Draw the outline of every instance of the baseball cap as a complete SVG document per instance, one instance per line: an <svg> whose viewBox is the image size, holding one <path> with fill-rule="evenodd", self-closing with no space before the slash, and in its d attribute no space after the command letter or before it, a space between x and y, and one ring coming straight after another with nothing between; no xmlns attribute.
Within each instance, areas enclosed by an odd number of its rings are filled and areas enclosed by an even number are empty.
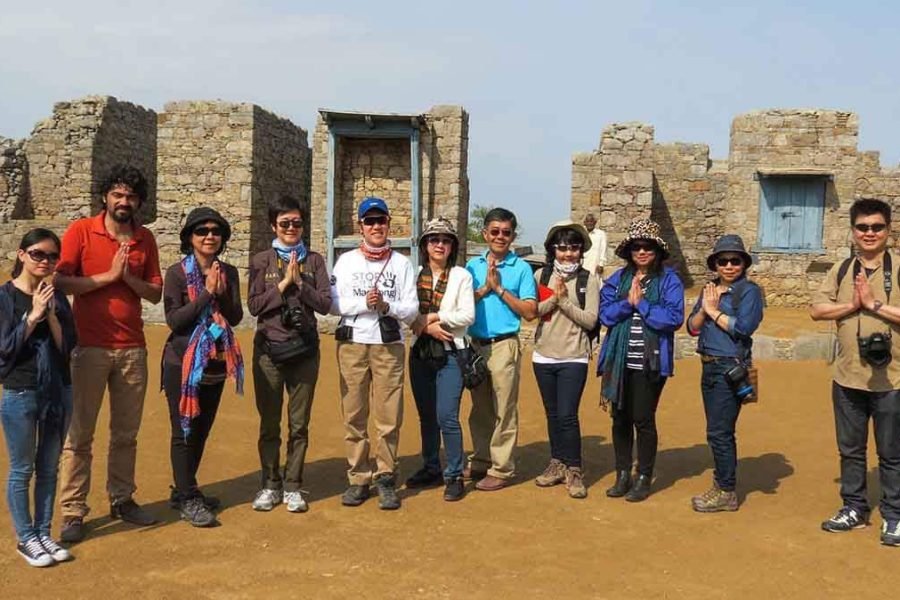
<svg viewBox="0 0 900 600"><path fill-rule="evenodd" d="M361 202L358 208L358 219L362 219L368 212L375 211L379 211L386 215L390 215L387 205L383 199L376 197L366 197Z"/></svg>

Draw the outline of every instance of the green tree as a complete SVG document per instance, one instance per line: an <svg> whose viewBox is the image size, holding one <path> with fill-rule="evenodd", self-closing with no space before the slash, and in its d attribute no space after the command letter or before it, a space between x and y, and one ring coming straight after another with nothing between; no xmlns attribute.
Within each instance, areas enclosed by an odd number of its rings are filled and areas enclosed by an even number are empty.
<svg viewBox="0 0 900 600"><path fill-rule="evenodd" d="M466 237L467 241L478 243L484 242L481 232L483 226L484 218L491 209L495 208L492 206L487 206L475 205L471 208L469 216L467 232Z"/></svg>

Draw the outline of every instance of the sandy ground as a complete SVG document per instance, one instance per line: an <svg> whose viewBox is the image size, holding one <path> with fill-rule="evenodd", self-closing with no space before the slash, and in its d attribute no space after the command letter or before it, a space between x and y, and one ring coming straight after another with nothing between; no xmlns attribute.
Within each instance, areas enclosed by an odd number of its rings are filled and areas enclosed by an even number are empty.
<svg viewBox="0 0 900 600"><path fill-rule="evenodd" d="M819 523L840 505L828 367L822 362L760 363L764 401L746 408L739 423L739 513L702 515L691 512L689 498L709 486L712 471L698 390L699 364L695 359L677 362L677 375L666 387L659 414L660 448L653 496L641 505L606 498L603 491L613 480L609 416L597 407L598 381L591 377L581 411L589 498L579 501L568 498L563 488L538 489L532 481L549 459L545 422L529 359L523 362L519 472L515 486L496 493L472 492L460 503L445 503L440 489L404 493L400 512L380 512L374 499L355 509L340 506L339 496L346 484L333 340L323 340L323 366L313 413L305 485L311 499L308 514L254 512L249 506L258 484L256 445L257 417L251 394L242 398L226 394L199 475L205 492L222 498L221 527L194 530L165 505L171 476L168 454L169 427L163 396L154 390L148 393L139 443L137 498L162 520L159 525L142 529L109 520L104 492L107 415L105 408L97 436L89 538L72 549L77 560L45 570L31 569L16 555L8 512L0 510L0 528L6 540L0 547L0 598L153 598L236 598L289 596L304 598L472 597L651 598L817 598L873 597L889 588L900 550L879 546L877 512L870 528L841 535L821 533ZM410 474L418 465L418 426L412 396L408 392L401 448L403 473ZM156 365L166 329L150 326L151 382L159 381ZM878 497L877 470L870 471L870 497ZM464 419L471 404L468 394L463 400ZM241 340L249 350L249 331L242 331ZM0 466L6 473L5 451Z"/></svg>

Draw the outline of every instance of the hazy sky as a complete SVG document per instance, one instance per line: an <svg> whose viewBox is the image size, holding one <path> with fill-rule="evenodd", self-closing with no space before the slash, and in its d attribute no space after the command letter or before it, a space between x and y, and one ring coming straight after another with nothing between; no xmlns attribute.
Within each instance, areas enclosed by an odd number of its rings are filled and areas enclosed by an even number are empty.
<svg viewBox="0 0 900 600"><path fill-rule="evenodd" d="M437 103L462 104L470 113L469 171L472 203L510 206L520 215L527 241L540 241L550 223L568 215L571 154L596 148L603 125L616 121L643 120L656 126L656 140L709 143L714 158L726 158L731 118L740 112L771 107L818 107L851 110L860 113L860 149L882 150L882 165L896 165L900 157L899 5L892 2L755 2L729 6L729 2L464 2L302 2L203 0L25 2L0 0L0 136L25 137L36 122L52 113L52 103L91 94L108 94L158 110L169 100L214 98L255 102L311 130L319 107L355 110L420 112Z"/></svg>

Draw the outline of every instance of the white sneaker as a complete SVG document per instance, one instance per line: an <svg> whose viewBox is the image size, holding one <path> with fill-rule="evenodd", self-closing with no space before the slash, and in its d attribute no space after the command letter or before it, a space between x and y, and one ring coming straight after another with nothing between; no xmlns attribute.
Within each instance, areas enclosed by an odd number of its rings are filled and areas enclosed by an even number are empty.
<svg viewBox="0 0 900 600"><path fill-rule="evenodd" d="M56 563L51 555L46 551L37 537L32 537L26 541L18 543L16 548L18 553L25 559L28 564L34 567L47 567Z"/></svg>
<svg viewBox="0 0 900 600"><path fill-rule="evenodd" d="M72 554L65 548L61 546L50 537L46 535L39 536L40 543L53 560L57 562L62 562L70 560L73 558Z"/></svg>
<svg viewBox="0 0 900 600"><path fill-rule="evenodd" d="M289 492L285 491L283 495L283 501L286 505L288 511L293 513L302 512L306 512L308 509L308 505L300 490Z"/></svg>
<svg viewBox="0 0 900 600"><path fill-rule="evenodd" d="M271 511L274 507L282 502L282 494L278 491L273 489L265 488L258 492L252 504L252 508L257 511Z"/></svg>

